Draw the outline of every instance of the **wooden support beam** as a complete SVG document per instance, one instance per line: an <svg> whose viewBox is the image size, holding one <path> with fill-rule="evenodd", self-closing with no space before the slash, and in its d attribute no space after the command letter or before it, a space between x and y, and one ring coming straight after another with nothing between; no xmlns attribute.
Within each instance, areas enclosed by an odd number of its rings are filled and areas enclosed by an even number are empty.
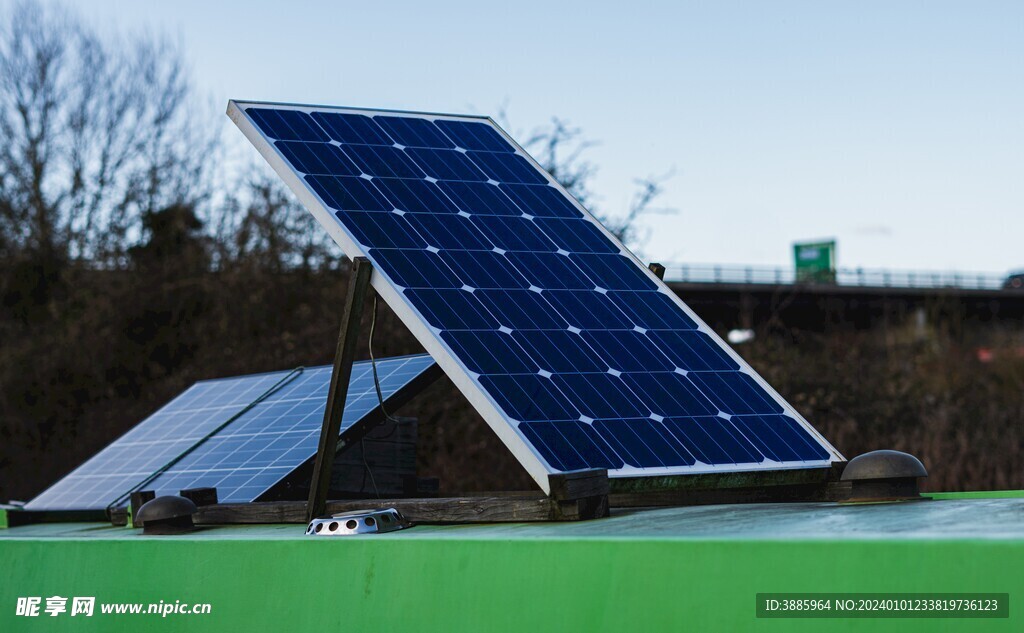
<svg viewBox="0 0 1024 633"><path fill-rule="evenodd" d="M586 469L549 475L549 485L551 504L551 519L561 521L581 520L606 517L609 513L609 481L606 469Z"/></svg>
<svg viewBox="0 0 1024 633"><path fill-rule="evenodd" d="M324 513L334 457L337 449L339 433L358 339L363 308L373 268L368 259L357 256L353 261L346 300L342 317L331 380L307 504L306 522Z"/></svg>
<svg viewBox="0 0 1024 633"><path fill-rule="evenodd" d="M583 470L570 471L549 475L549 488L551 498L558 500L572 500L596 496L607 495L609 491L609 482L606 469L587 469Z"/></svg>
<svg viewBox="0 0 1024 633"><path fill-rule="evenodd" d="M353 511L395 508L413 523L478 523L501 522L575 521L605 517L608 513L607 495L600 495L578 499L558 500L539 494L529 493L520 495L376 500L372 499L337 501L328 501L319 516ZM299 501L239 504L218 504L199 507L193 519L197 525L272 523L307 523L307 503Z"/></svg>

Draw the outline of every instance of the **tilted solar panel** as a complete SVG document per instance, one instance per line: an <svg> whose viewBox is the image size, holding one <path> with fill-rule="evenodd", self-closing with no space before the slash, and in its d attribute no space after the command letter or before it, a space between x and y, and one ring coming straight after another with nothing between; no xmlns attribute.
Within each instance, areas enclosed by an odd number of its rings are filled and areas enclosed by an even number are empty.
<svg viewBox="0 0 1024 633"><path fill-rule="evenodd" d="M316 455L332 367L326 366L198 382L24 506L29 510L102 510L186 452L186 456L144 486L161 494L176 494L182 489L197 487L216 487L221 502L250 502ZM385 407L397 408L440 374L428 354L377 360L377 368ZM354 363L341 428L342 432L379 415L379 406L369 361ZM266 394L260 402L246 411L246 407Z"/></svg>
<svg viewBox="0 0 1024 633"><path fill-rule="evenodd" d="M611 477L767 469L822 467L843 458L670 290L488 118L231 101L227 113L349 256L367 256L374 264L373 284L545 491L549 473L590 467L607 468Z"/></svg>
<svg viewBox="0 0 1024 633"><path fill-rule="evenodd" d="M255 500L279 481L315 456L321 431L332 366L310 368L256 407L245 413L146 486L159 494L176 494L179 490L198 487L217 487L219 502L241 503ZM377 360L378 377L386 408L395 409L422 387L425 380L433 380L440 372L426 372L436 366L427 354ZM355 423L376 413L379 407L370 362L360 362L353 365L341 429L343 433ZM417 386L404 392L411 385Z"/></svg>

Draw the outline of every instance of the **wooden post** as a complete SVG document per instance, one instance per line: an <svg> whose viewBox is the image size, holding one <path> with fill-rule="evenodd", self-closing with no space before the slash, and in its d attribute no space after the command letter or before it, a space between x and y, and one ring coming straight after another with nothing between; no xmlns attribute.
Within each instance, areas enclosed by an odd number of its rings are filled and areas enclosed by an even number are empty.
<svg viewBox="0 0 1024 633"><path fill-rule="evenodd" d="M306 511L307 522L325 512L332 468L336 450L360 327L362 313L372 271L372 265L367 258L357 257L353 261L346 300L343 313L321 433L314 465Z"/></svg>
<svg viewBox="0 0 1024 633"><path fill-rule="evenodd" d="M607 517L609 513L609 481L606 469L587 469L559 473L549 475L549 496L551 504L551 519L556 521L593 519Z"/></svg>
<svg viewBox="0 0 1024 633"><path fill-rule="evenodd" d="M192 501L198 506L218 504L218 496L216 487L200 487L180 490L179 495Z"/></svg>

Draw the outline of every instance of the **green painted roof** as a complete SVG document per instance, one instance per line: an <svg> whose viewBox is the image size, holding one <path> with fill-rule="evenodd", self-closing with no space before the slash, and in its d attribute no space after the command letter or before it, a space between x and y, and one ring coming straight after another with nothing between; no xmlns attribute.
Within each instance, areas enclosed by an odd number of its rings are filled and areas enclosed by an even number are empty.
<svg viewBox="0 0 1024 633"><path fill-rule="evenodd" d="M422 525L395 533L356 538L413 540L420 539L514 540L525 539L573 539L684 540L688 539L745 540L968 539L1006 539L1024 541L1024 497L1012 498L960 498L872 504L809 503L716 505L615 511L610 518L583 522L450 525ZM142 539L141 530L97 524L31 524L0 531L0 539ZM205 527L186 535L143 538L208 540L225 539L261 540L292 539L346 541L352 539L339 537L305 537L302 525L242 525Z"/></svg>

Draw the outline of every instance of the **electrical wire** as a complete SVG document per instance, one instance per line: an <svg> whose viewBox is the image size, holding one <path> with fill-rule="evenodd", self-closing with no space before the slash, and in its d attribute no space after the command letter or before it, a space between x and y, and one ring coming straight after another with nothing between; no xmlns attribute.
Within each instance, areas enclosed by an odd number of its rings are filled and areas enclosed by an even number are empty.
<svg viewBox="0 0 1024 633"><path fill-rule="evenodd" d="M388 435L378 439L386 439L392 435L397 428L398 421L387 412L384 403L373 348L373 343L378 310L378 295L374 291L368 342L368 347L371 363L371 369L379 407L384 419L375 426L381 426L384 421L391 422L392 428ZM361 489L365 489L366 475L368 475L376 498L380 500L380 494L371 468L367 459L365 447L365 434L360 440L360 448L364 469L364 475Z"/></svg>

